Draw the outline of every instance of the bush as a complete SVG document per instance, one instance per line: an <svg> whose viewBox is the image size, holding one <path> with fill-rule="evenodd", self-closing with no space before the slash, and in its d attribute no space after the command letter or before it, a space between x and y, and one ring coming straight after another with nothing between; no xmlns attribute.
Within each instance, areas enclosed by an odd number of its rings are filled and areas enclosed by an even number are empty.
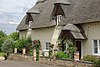
<svg viewBox="0 0 100 67"><path fill-rule="evenodd" d="M30 50L32 47L32 42L31 38L23 38L25 39L21 39L17 40L14 44L14 47L18 49L18 52L21 52L23 48L26 48L26 50Z"/></svg>
<svg viewBox="0 0 100 67"><path fill-rule="evenodd" d="M2 48L2 45L4 42L7 36L8 35L4 34L6 33L0 30L0 53L2 51L1 46Z"/></svg>
<svg viewBox="0 0 100 67"><path fill-rule="evenodd" d="M32 56L33 56L33 49L30 49L28 52L29 55Z"/></svg>
<svg viewBox="0 0 100 67"><path fill-rule="evenodd" d="M8 36L8 37L14 40L15 41L19 39L19 32L14 32L12 33Z"/></svg>
<svg viewBox="0 0 100 67"><path fill-rule="evenodd" d="M81 60L87 61L94 62L94 67L100 67L100 59L97 57L92 55L88 55L82 58L84 59Z"/></svg>
<svg viewBox="0 0 100 67"><path fill-rule="evenodd" d="M98 61L98 58L96 56L90 55L86 55L88 56L84 56L83 59L85 61L96 62Z"/></svg>
<svg viewBox="0 0 100 67"><path fill-rule="evenodd" d="M95 61L94 67L100 67L100 58L96 63Z"/></svg>
<svg viewBox="0 0 100 67"><path fill-rule="evenodd" d="M6 54L13 53L14 43L15 42L11 39L8 39L3 42L5 43L3 43L1 48L3 52L8 53Z"/></svg>
<svg viewBox="0 0 100 67"><path fill-rule="evenodd" d="M68 55L63 52L59 52L55 54L55 57L58 59L67 59L68 57Z"/></svg>

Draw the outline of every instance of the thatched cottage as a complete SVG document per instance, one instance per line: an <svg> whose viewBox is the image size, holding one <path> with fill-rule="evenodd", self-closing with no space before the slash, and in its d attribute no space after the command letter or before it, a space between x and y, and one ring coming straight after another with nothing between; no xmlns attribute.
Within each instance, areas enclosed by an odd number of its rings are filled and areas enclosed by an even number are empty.
<svg viewBox="0 0 100 67"><path fill-rule="evenodd" d="M78 49L80 58L81 58L86 55L100 55L100 0L38 0L34 6L28 11L20 23L17 28L18 31L19 29L20 34L20 38L26 37L28 33L26 32L31 31L31 36L32 40L37 39L39 39L41 42L43 51L44 50L48 50L49 46L50 43L55 45L54 48L55 50L57 46L57 41L59 37L73 39L75 44Z"/></svg>

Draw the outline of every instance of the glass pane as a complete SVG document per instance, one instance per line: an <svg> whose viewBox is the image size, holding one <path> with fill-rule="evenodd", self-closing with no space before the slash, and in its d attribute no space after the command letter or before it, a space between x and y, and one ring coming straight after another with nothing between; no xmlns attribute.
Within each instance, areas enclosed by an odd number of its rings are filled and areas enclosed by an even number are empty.
<svg viewBox="0 0 100 67"><path fill-rule="evenodd" d="M100 39L99 41L99 49L98 47L99 51L98 51L100 55Z"/></svg>
<svg viewBox="0 0 100 67"><path fill-rule="evenodd" d="M97 40L94 40L94 47L97 47Z"/></svg>
<svg viewBox="0 0 100 67"><path fill-rule="evenodd" d="M98 53L98 45L97 40L94 40L94 53Z"/></svg>
<svg viewBox="0 0 100 67"><path fill-rule="evenodd" d="M46 50L49 50L50 42L47 42L46 45Z"/></svg>
<svg viewBox="0 0 100 67"><path fill-rule="evenodd" d="M96 48L94 48L94 53L98 53L98 49Z"/></svg>
<svg viewBox="0 0 100 67"><path fill-rule="evenodd" d="M100 39L99 41L99 49L100 47Z"/></svg>

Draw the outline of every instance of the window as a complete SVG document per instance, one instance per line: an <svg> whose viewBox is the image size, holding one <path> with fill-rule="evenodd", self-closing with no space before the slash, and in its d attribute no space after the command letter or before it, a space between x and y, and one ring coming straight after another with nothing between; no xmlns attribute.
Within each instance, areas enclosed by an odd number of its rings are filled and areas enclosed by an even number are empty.
<svg viewBox="0 0 100 67"><path fill-rule="evenodd" d="M32 21L29 21L29 29L32 24Z"/></svg>
<svg viewBox="0 0 100 67"><path fill-rule="evenodd" d="M57 15L57 24L55 25L58 25L61 20L62 15Z"/></svg>
<svg viewBox="0 0 100 67"><path fill-rule="evenodd" d="M93 49L94 54L100 55L100 40L93 40L93 48L94 50Z"/></svg>
<svg viewBox="0 0 100 67"><path fill-rule="evenodd" d="M50 42L46 42L46 50L49 50L50 46Z"/></svg>

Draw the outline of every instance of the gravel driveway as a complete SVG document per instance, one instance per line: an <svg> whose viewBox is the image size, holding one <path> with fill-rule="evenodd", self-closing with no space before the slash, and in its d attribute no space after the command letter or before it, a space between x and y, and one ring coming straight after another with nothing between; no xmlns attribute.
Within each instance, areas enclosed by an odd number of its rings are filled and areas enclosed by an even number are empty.
<svg viewBox="0 0 100 67"><path fill-rule="evenodd" d="M6 60L8 61L0 61L0 67L58 67L60 66L56 66L43 64L31 62L18 61L14 61L10 60L11 61Z"/></svg>

